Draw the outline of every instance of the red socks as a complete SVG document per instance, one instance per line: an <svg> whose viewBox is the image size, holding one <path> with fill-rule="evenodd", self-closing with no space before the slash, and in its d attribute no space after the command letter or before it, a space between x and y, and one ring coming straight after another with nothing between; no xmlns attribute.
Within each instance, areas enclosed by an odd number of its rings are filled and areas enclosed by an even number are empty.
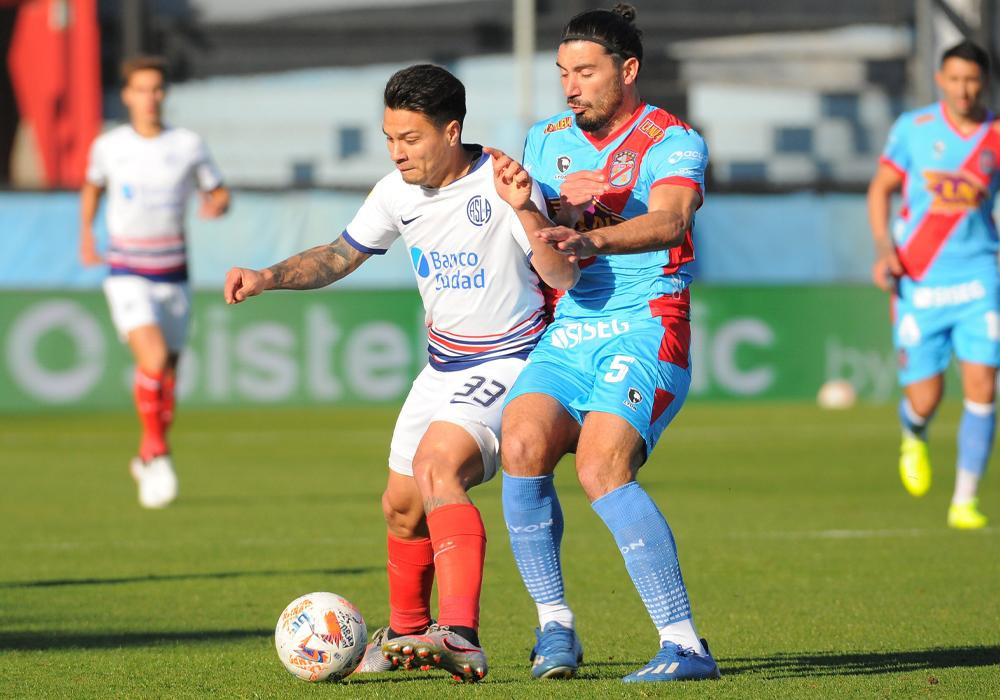
<svg viewBox="0 0 1000 700"><path fill-rule="evenodd" d="M483 575L486 539L484 526L478 509L473 504L448 504L435 509L426 517L433 545L433 561L438 583L439 625L467 627L477 631L479 622L479 604Z"/></svg>
<svg viewBox="0 0 1000 700"><path fill-rule="evenodd" d="M423 631L431 621L430 612L430 599L434 575L433 549L430 539L405 540L399 539L390 534L387 538L388 560L387 567L389 586L390 610L389 626L395 633L408 634Z"/></svg>
<svg viewBox="0 0 1000 700"><path fill-rule="evenodd" d="M165 437L165 426L163 418L163 402L162 397L163 373L149 374L137 368L134 383L134 395L136 407L143 430L139 454L140 458L147 462L154 457L168 453Z"/></svg>
<svg viewBox="0 0 1000 700"><path fill-rule="evenodd" d="M163 426L164 437L171 426L174 414L175 396L176 370L168 370L162 375L161 388L161 419Z"/></svg>

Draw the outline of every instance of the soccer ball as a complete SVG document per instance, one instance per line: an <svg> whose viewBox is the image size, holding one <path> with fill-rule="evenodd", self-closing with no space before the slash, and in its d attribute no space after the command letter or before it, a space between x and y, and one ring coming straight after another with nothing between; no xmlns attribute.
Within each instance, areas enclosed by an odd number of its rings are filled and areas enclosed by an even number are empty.
<svg viewBox="0 0 1000 700"><path fill-rule="evenodd" d="M292 601L279 616L275 631L275 645L280 659L289 672L301 679L309 681L340 680L354 671L361 662L367 643L367 627L360 612L352 603L340 596L329 592L317 592L304 595Z"/></svg>
<svg viewBox="0 0 1000 700"><path fill-rule="evenodd" d="M834 379L826 382L822 385L817 395L817 403L821 408L833 410L841 410L848 409L854 406L857 398L857 394L855 388L849 381L841 379Z"/></svg>

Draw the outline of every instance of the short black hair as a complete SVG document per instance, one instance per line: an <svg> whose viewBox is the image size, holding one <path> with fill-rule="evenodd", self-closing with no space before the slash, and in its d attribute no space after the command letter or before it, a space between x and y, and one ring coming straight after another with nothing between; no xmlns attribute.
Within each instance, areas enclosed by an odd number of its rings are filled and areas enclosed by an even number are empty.
<svg viewBox="0 0 1000 700"><path fill-rule="evenodd" d="M453 75L443 68L429 64L418 64L397 71L387 82L384 93L384 104L388 109L413 111L422 114L438 127L443 127L454 119L462 126L466 113L465 89L463 84Z"/></svg>
<svg viewBox="0 0 1000 700"><path fill-rule="evenodd" d="M565 26L559 44L569 41L581 40L594 42L600 45L610 54L621 60L633 57L642 63L643 51L641 39L641 32L634 24L636 9L630 5L618 2L613 9L603 9L589 10L575 15Z"/></svg>
<svg viewBox="0 0 1000 700"><path fill-rule="evenodd" d="M990 61L989 55L981 46L967 39L949 48L943 53L940 64L942 66L950 58L958 58L978 64L982 70L984 75L989 74Z"/></svg>
<svg viewBox="0 0 1000 700"><path fill-rule="evenodd" d="M127 86L133 74L143 70L154 70L159 72L164 83L166 83L169 77L168 72L168 62L164 57L155 55L147 55L143 54L130 57L124 60L121 65L120 69L123 85Z"/></svg>

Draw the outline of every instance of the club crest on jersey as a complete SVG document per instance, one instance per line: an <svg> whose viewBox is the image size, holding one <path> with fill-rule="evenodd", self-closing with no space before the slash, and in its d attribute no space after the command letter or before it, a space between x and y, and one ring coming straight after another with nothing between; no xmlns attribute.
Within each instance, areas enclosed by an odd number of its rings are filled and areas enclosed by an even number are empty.
<svg viewBox="0 0 1000 700"><path fill-rule="evenodd" d="M492 208L488 200L484 197L480 195L475 195L469 201L467 205L467 214L470 222L477 226L482 226L488 222L491 218Z"/></svg>
<svg viewBox="0 0 1000 700"><path fill-rule="evenodd" d="M569 128L572 124L572 117L565 117L557 121L547 124L543 131L544 134L548 134Z"/></svg>
<svg viewBox="0 0 1000 700"><path fill-rule="evenodd" d="M946 149L945 145L943 141L936 141L933 145L933 150L935 158L941 158L944 154Z"/></svg>
<svg viewBox="0 0 1000 700"><path fill-rule="evenodd" d="M570 157L565 155L559 155L556 160L556 166L559 173L566 173L571 165L572 161Z"/></svg>
<svg viewBox="0 0 1000 700"><path fill-rule="evenodd" d="M635 174L638 156L634 151L628 150L623 150L613 154L609 174L609 182L612 186L619 187L627 186L632 180Z"/></svg>
<svg viewBox="0 0 1000 700"><path fill-rule="evenodd" d="M639 131L646 134L654 143L658 142L664 135L664 130L655 124L650 118L646 118L639 127Z"/></svg>
<svg viewBox="0 0 1000 700"><path fill-rule="evenodd" d="M982 173L988 175L992 174L994 172L996 165L996 157L993 151L985 148L980 154L979 159L979 167Z"/></svg>
<svg viewBox="0 0 1000 700"><path fill-rule="evenodd" d="M968 178L964 174L940 171L924 171L927 190L935 196L932 205L932 209L968 209L978 207L987 194L978 183Z"/></svg>

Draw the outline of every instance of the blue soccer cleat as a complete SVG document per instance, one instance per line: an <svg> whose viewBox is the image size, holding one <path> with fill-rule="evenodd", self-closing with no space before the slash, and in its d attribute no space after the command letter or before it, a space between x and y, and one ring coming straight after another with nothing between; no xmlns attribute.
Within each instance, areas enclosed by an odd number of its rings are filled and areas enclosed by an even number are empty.
<svg viewBox="0 0 1000 700"><path fill-rule="evenodd" d="M535 633L537 640L529 658L533 662L532 675L536 678L570 678L575 674L583 658L583 649L575 630L564 626L556 622L548 622L541 631L536 628Z"/></svg>
<svg viewBox="0 0 1000 700"><path fill-rule="evenodd" d="M705 640L701 640L706 652L705 655L696 654L693 649L683 647L671 642L664 642L660 650L648 664L641 669L626 676L622 680L626 683L717 679L721 675L717 664L709 651Z"/></svg>

